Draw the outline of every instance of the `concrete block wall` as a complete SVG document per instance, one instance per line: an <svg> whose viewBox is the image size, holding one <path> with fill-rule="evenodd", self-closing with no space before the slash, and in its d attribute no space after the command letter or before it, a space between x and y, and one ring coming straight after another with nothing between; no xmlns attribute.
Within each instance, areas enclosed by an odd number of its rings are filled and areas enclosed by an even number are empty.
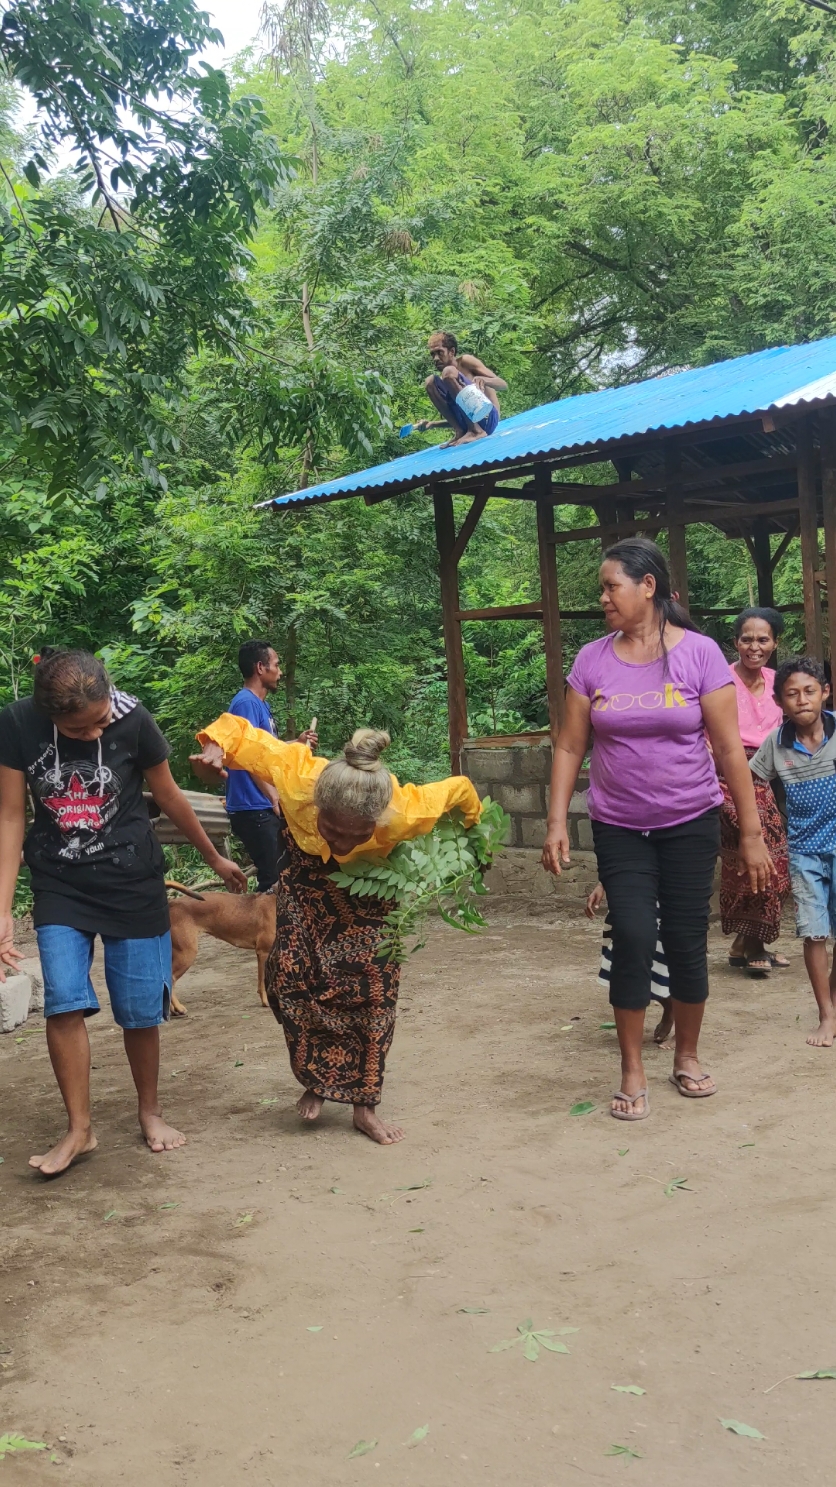
<svg viewBox="0 0 836 1487"><path fill-rule="evenodd" d="M543 840L549 801L549 785L552 757L551 742L544 740L539 744L516 743L494 747L465 743L463 750L463 771L473 782L482 798L487 794L499 802L511 817L511 832L508 843L509 848L541 848ZM570 803L569 820L570 843L575 849L592 851L592 837L586 802L586 780L582 777Z"/></svg>

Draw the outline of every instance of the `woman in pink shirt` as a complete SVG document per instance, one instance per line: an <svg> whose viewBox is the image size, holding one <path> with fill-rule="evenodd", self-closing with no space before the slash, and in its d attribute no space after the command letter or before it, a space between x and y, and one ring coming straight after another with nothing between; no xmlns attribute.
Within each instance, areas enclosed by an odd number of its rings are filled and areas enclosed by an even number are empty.
<svg viewBox="0 0 836 1487"><path fill-rule="evenodd" d="M765 888L773 871L758 819L751 773L740 740L734 691L727 664L717 644L700 633L672 596L666 560L657 546L645 538L630 538L608 549L600 570L603 609L609 634L581 648L568 678L565 719L554 752L547 834L543 850L543 867L557 875L570 858L566 811L592 735L588 804L600 878L606 893L612 927L610 990L621 1054L621 1084L610 1109L618 1120L642 1120L649 1114L648 1088L642 1061L642 1040L658 930L668 963L676 1045L671 1083L687 1098L704 1098L717 1092L714 1082L699 1062L698 1041L708 989L707 942L710 898L720 841L719 810L723 798L706 741L706 733L732 792L741 822L740 858L755 893Z"/></svg>
<svg viewBox="0 0 836 1487"><path fill-rule="evenodd" d="M766 890L754 895L745 877L739 876L739 834L737 812L728 786L718 770L724 798L720 813L722 869L720 903L723 934L735 935L728 962L756 976L767 976L773 967L787 967L786 958L771 954L764 948L779 936L783 904L790 890L786 835L771 786L766 782L755 779L755 795L764 837L776 870ZM750 608L742 612L734 624L734 641L739 659L729 666L735 689L741 740L750 759L767 737L783 720L782 710L773 696L774 673L767 664L777 647L783 624L781 615L773 608Z"/></svg>

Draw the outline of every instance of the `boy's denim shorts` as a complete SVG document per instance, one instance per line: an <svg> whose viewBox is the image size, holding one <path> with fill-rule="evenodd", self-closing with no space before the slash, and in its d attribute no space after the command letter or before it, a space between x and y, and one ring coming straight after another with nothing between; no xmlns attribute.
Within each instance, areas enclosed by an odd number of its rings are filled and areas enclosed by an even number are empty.
<svg viewBox="0 0 836 1487"><path fill-rule="evenodd" d="M808 854L790 850L789 857L791 880L796 912L796 933L799 938L821 940L836 936L836 853Z"/></svg>
<svg viewBox="0 0 836 1487"><path fill-rule="evenodd" d="M172 952L170 932L161 936L131 939L102 935L105 974L114 1020L121 1028L130 1030L156 1026L168 1020L172 971ZM67 926L45 925L36 929L44 986L44 1016L48 1017L81 1010L87 1017L97 1013L100 1008L90 977L96 935Z"/></svg>

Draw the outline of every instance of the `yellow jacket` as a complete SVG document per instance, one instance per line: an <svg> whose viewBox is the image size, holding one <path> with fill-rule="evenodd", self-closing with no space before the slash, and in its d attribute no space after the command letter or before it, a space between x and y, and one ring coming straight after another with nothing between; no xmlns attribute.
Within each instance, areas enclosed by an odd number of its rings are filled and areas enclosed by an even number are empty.
<svg viewBox="0 0 836 1487"><path fill-rule="evenodd" d="M281 741L236 715L225 714L196 735L201 744L211 740L223 747L225 766L235 765L274 785L291 832L300 849L327 862L331 856L330 849L317 830L317 812L313 798L315 782L329 761L313 755L307 745ZM337 860L345 863L361 855L387 856L398 842L429 833L442 815L456 807L461 809L468 827L480 818L481 804L471 780L460 776L422 786L400 785L393 775L393 795L389 806L368 841Z"/></svg>

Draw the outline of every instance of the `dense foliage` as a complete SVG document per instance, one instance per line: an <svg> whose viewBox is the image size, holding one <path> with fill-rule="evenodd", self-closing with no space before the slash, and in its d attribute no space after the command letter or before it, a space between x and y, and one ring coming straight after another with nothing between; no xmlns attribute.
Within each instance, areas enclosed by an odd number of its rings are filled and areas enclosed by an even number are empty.
<svg viewBox="0 0 836 1487"><path fill-rule="evenodd" d="M424 944L423 934L428 916L436 910L450 926L471 934L487 926L476 901L488 893L483 877L508 836L510 818L498 803L485 796L480 820L467 829L458 809L441 818L430 834L399 843L386 859L357 858L331 874L335 882L353 895L379 898L390 906L385 917L385 930L378 952L381 958L398 962Z"/></svg>
<svg viewBox="0 0 836 1487"><path fill-rule="evenodd" d="M277 711L291 734L317 713L324 745L332 750L360 723L391 730L393 767L418 779L445 767L444 671L431 510L421 494L369 508L355 501L275 517L253 509L257 500L403 451L395 429L425 414L426 334L445 326L507 378L506 413L577 391L833 332L836 321L836 17L796 0L433 0L290 1L267 11L264 58L254 50L231 79L198 63L211 25L189 0L18 0L4 10L0 214L0 701L27 689L31 654L43 641L84 643L103 651L120 683L138 690L171 734L182 767L194 727L221 709L237 682L233 656L242 637L266 633L282 654L288 684ZM546 721L540 628L511 622L465 627L472 732L508 731ZM482 520L461 567L465 603L521 602L538 592L533 516L523 503L493 503ZM746 604L754 571L745 547L706 527L689 534L693 597L704 605ZM558 549L562 603L571 609L595 603L595 552L586 544ZM791 550L779 571L779 597L798 597L798 556ZM38 104L34 124L17 122L21 86ZM569 652L597 628L588 621L566 626Z"/></svg>

